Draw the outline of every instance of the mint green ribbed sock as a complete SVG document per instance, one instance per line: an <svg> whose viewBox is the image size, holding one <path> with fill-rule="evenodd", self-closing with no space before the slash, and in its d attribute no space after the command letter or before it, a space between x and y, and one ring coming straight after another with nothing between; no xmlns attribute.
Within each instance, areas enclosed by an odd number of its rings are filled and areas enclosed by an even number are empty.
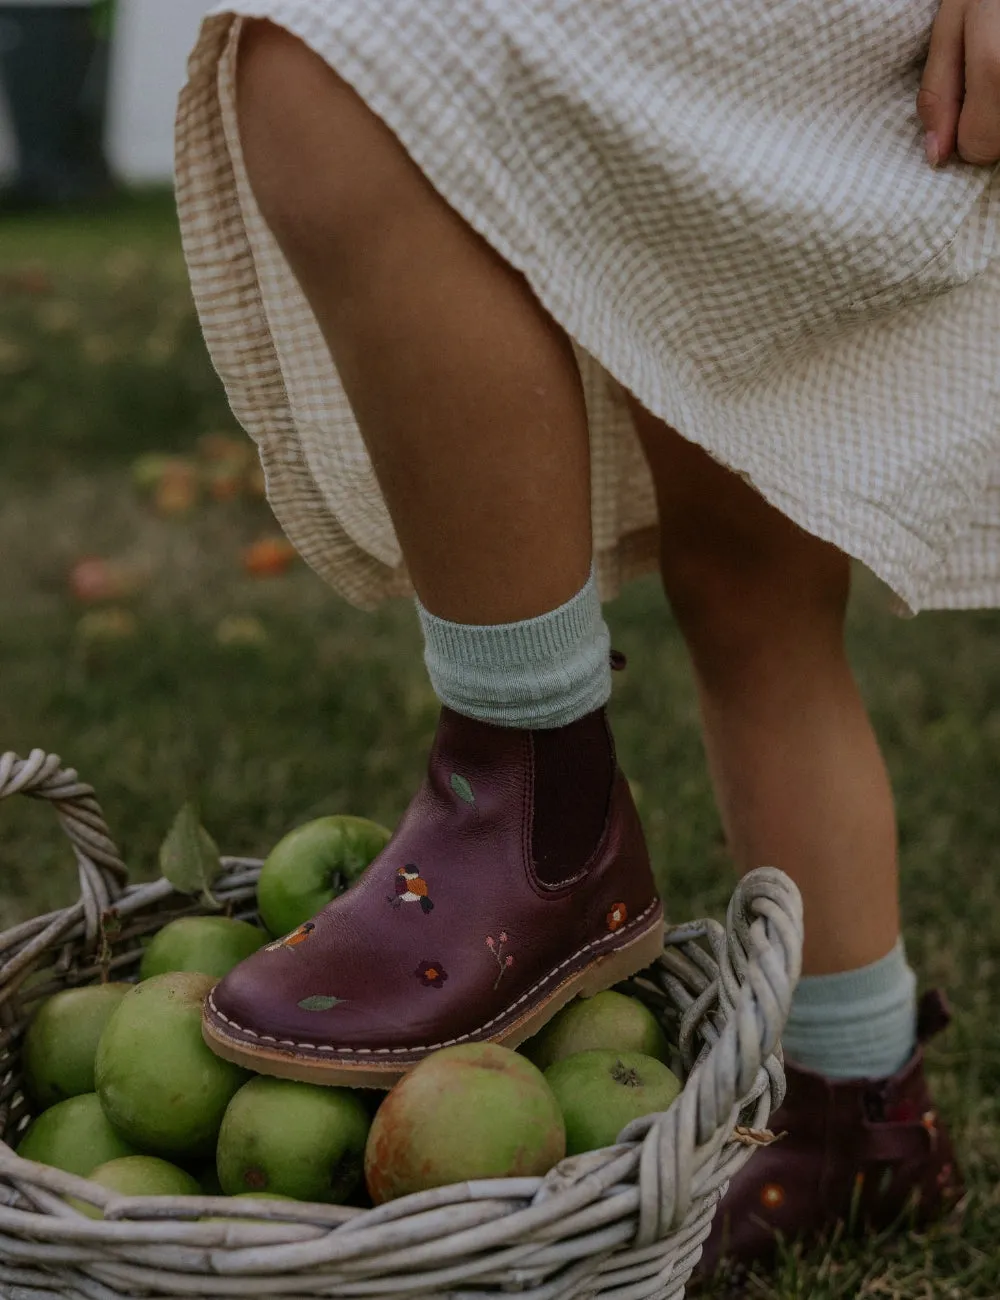
<svg viewBox="0 0 1000 1300"><path fill-rule="evenodd" d="M902 937L890 953L878 961L859 969L830 975L803 977L795 990L791 1013L782 1039L785 1055L794 1063L833 1079L885 1078L895 1073L911 1056L916 1044L916 976L907 963Z"/></svg>
<svg viewBox="0 0 1000 1300"><path fill-rule="evenodd" d="M585 586L565 604L545 614L522 621L489 625L464 625L439 618L415 601L425 638L425 661L435 693L444 704L463 715L502 726L532 729L564 727L605 704L610 696L610 642L592 569Z"/></svg>

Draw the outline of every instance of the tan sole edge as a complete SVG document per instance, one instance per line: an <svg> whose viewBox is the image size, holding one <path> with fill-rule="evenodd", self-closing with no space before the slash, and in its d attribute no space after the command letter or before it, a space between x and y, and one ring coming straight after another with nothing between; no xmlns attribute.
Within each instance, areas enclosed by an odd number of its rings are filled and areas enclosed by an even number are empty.
<svg viewBox="0 0 1000 1300"><path fill-rule="evenodd" d="M401 1066L387 1061L384 1065L358 1064L336 1061L327 1064L263 1048L251 1048L225 1035L205 1015L202 1025L204 1039L217 1056L260 1074L328 1086L389 1090L416 1062ZM663 919L625 946L602 956L555 988L545 1000L495 1038L484 1040L513 1048L539 1031L554 1015L577 996L590 997L613 986L651 965L663 952L664 923Z"/></svg>

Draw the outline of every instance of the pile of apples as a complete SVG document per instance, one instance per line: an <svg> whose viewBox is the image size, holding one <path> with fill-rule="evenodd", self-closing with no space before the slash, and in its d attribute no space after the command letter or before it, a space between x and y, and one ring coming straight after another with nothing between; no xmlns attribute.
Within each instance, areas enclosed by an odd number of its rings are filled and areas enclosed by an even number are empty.
<svg viewBox="0 0 1000 1300"><path fill-rule="evenodd" d="M656 1017L639 1000L612 990L572 1002L517 1051L487 1042L439 1049L411 1068L390 1091L328 1087L257 1075L216 1056L204 1042L201 1026L202 1003L216 981L264 944L295 929L355 880L390 838L388 830L362 817L334 816L308 822L280 841L263 867L256 892L260 925L222 915L181 916L160 929L144 949L136 982L106 983L62 991L43 1002L28 1029L22 1051L23 1078L36 1116L18 1143L18 1154L88 1178L105 1189L126 1195L211 1194L371 1206L414 1192L473 1179L543 1175L566 1156L610 1145L630 1120L668 1109L682 1083L668 1067L670 1048ZM100 1216L98 1205L81 1199L73 1203L84 1213Z"/></svg>

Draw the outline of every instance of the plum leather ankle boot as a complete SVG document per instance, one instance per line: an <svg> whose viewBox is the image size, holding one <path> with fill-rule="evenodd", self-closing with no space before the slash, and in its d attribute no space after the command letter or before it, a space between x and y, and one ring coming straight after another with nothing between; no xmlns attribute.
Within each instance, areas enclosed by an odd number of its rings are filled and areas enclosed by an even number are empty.
<svg viewBox="0 0 1000 1300"><path fill-rule="evenodd" d="M756 1152L732 1182L719 1207L697 1271L701 1278L713 1275L724 1259L732 1272L774 1258L778 1232L787 1240L814 1240L841 1220L852 1232L880 1231L899 1221L921 1227L945 1212L960 1198L964 1188L949 1134L935 1107L924 1074L923 1045L947 1026L952 1016L940 990L928 990L921 999L918 1021L918 1044L911 1059L888 1079L835 1081L786 1061L787 1097L768 1123L771 1131L786 1136Z"/></svg>
<svg viewBox="0 0 1000 1300"><path fill-rule="evenodd" d="M206 1002L203 1029L213 1051L261 1073L322 1084L387 1088L426 1053L453 1044L487 1040L513 1047L539 1030L571 998L604 990L653 962L662 950L663 916L630 788L616 761L613 740L603 707L564 727L541 731L504 728L468 718L445 707L441 712L425 778L388 844L354 885L296 931L243 961L215 987Z"/></svg>

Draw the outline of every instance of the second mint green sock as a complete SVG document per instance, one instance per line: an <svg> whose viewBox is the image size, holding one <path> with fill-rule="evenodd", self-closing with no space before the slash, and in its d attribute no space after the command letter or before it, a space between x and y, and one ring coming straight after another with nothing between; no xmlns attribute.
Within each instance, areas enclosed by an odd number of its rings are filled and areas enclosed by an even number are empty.
<svg viewBox="0 0 1000 1300"><path fill-rule="evenodd" d="M916 977L906 960L904 944L901 937L892 951L883 958L859 969L830 975L802 977L794 993L791 1013L782 1040L785 1055L795 1064L834 1079L885 1078L895 1073L910 1058L915 1047L917 1010Z"/></svg>

